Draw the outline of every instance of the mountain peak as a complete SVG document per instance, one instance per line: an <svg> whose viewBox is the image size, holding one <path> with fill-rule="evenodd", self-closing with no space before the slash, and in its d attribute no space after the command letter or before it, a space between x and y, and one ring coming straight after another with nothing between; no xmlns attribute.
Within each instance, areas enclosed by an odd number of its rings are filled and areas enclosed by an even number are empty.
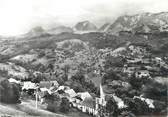
<svg viewBox="0 0 168 117"><path fill-rule="evenodd" d="M33 28L29 31L32 33L43 33L44 31L44 30L41 26L37 26Z"/></svg>
<svg viewBox="0 0 168 117"><path fill-rule="evenodd" d="M87 20L85 21L83 21L76 24L74 28L79 31L93 31L97 30L97 28L94 24Z"/></svg>

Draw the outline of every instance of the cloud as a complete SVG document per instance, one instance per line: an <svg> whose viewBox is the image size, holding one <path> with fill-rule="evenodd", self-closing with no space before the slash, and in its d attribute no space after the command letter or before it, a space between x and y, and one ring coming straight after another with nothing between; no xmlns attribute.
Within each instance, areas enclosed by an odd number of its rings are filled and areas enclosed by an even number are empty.
<svg viewBox="0 0 168 117"><path fill-rule="evenodd" d="M115 20L118 16L125 14L133 14L145 12L157 12L168 11L168 6L167 8L168 1L166 0L0 0L0 19L1 17L0 24L0 35L16 35L20 34L25 33L31 28L37 25L41 25L47 28L47 27L57 25L63 25L63 24L67 25L72 26L77 22L83 20L89 20L97 24L97 25L101 25L105 22L111 22Z"/></svg>

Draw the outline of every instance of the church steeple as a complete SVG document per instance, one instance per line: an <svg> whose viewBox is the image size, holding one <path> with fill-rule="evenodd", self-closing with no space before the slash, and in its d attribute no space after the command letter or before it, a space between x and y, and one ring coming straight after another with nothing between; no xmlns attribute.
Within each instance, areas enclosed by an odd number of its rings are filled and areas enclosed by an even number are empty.
<svg viewBox="0 0 168 117"><path fill-rule="evenodd" d="M100 86L100 98L96 98L96 106L95 107L97 111L98 109L106 106L105 95L104 91L103 90L101 83Z"/></svg>
<svg viewBox="0 0 168 117"><path fill-rule="evenodd" d="M101 83L100 85L100 103L103 107L104 106L106 105L105 96Z"/></svg>
<svg viewBox="0 0 168 117"><path fill-rule="evenodd" d="M101 83L100 86L100 98L105 100L105 96Z"/></svg>

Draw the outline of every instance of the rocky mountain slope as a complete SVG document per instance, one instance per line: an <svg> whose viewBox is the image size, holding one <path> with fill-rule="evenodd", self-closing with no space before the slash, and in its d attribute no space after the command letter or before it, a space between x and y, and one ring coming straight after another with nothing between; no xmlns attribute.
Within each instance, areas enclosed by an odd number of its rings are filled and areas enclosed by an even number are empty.
<svg viewBox="0 0 168 117"><path fill-rule="evenodd" d="M154 33L159 31L164 32L162 31L167 31L168 29L168 14L167 12L163 12L161 13L145 13L133 15L131 16L127 15L119 17L108 29L108 32L110 32L114 34L116 34L121 31L128 31L135 32L150 33Z"/></svg>
<svg viewBox="0 0 168 117"><path fill-rule="evenodd" d="M106 32L107 32L107 31L111 25L110 23L106 23L102 25L99 29L99 31Z"/></svg>

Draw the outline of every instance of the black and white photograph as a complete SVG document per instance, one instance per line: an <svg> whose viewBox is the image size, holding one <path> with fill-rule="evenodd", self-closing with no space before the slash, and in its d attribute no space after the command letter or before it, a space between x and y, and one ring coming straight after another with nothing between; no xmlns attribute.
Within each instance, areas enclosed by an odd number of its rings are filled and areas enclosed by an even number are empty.
<svg viewBox="0 0 168 117"><path fill-rule="evenodd" d="M168 0L0 0L0 117L168 117Z"/></svg>

